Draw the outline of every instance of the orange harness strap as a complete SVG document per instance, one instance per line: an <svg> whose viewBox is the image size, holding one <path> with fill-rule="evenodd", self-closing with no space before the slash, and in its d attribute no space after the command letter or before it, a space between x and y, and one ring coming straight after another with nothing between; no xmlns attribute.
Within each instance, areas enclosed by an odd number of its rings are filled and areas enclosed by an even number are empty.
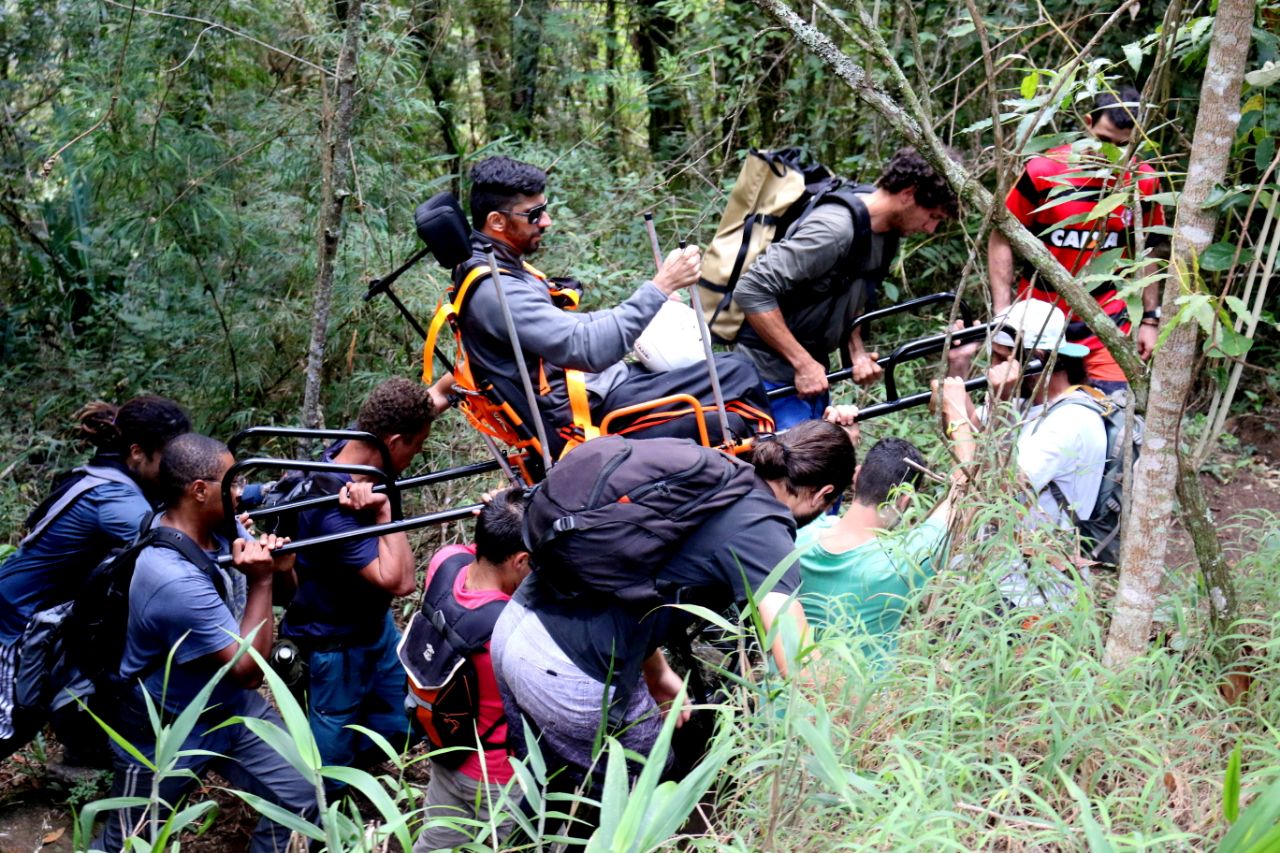
<svg viewBox="0 0 1280 853"><path fill-rule="evenodd" d="M491 272L487 265L478 265L470 271L456 287L451 289L451 299L440 303L429 327L423 353L423 382L430 385L433 381L434 369L433 354L438 337L446 321L453 328L458 355L454 380L471 391L479 390L469 369L469 361L464 350L458 321L468 293L477 280ZM599 430L592 420L589 397L583 372L565 368L564 375L572 422L567 431L566 452L581 442L599 436ZM578 302L578 291L549 289L550 295L565 303L566 310L576 309ZM544 397L552 392L546 373L546 367L540 358L538 376L538 393ZM548 277L525 262L524 270L545 283ZM510 409L509 403L504 402L502 409ZM515 443L502 436L498 436L508 443ZM499 268L500 273L509 271Z"/></svg>

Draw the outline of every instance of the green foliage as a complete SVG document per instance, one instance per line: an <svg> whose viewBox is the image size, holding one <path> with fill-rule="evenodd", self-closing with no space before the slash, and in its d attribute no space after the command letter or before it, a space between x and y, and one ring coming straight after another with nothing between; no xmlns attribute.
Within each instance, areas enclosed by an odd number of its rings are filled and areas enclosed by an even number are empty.
<svg viewBox="0 0 1280 853"><path fill-rule="evenodd" d="M0 353L5 410L0 431L0 512L9 542L56 472L84 457L66 436L71 413L87 400L166 392L191 408L197 428L223 438L251 423L296 423L315 274L324 92L342 32L330 3L130 6L17 0L0 15ZM724 673L735 689L708 759L682 784L657 782L671 730L632 786L620 777L621 747L607 741L603 826L591 849L997 849L1197 849L1252 850L1274 836L1277 748L1262 721L1277 719L1277 697L1264 676L1242 706L1221 699L1217 663L1201 632L1196 584L1171 578L1169 640L1123 675L1098 664L1107 608L1082 605L1029 626L998 606L997 580L1014 553L1015 500L998 490L972 509L989 538L966 546L969 561L920 593L923 611L904 628L893 667L866 659L856 638L822 637L815 684L792 689L770 673ZM535 107L527 124L512 120L514 7L494 0L383 0L366 4L353 151L356 175L339 251L323 400L330 424L343 424L378 379L420 371L421 345L385 300L363 303L364 284L413 253L412 208L434 191L454 187L476 158L503 152L551 167L553 226L537 266L587 282L587 307L617 304L653 266L639 215L654 211L664 246L710 238L745 149L800 144L843 174L870 181L901 139L821 63L786 38L747 0L523 4L522 23L539 14ZM1136 4L1077 61L1077 50L1112 7L1061 0L980 5L996 73L989 82L971 9L954 1L803 9L883 86L888 78L855 41L875 26L930 109L930 120L989 187L1012 180L1024 156L1081 140L1080 121L1094 92L1151 75L1164 33L1159 4ZM1228 181L1212 199L1225 216L1176 317L1205 330L1206 380L1226 389L1234 358L1269 366L1277 352L1275 293L1249 296L1242 284L1268 258L1262 223L1277 194L1276 139L1280 134L1274 4L1263 4ZM416 832L418 792L404 779L408 758L384 744L395 773L376 775L321 766L299 707L273 683L285 728L252 726L316 783L340 778L362 793L369 815L350 801L327 804L316 823L295 828L332 850L363 849ZM1199 7L1174 24L1172 62L1140 151L1167 178L1162 203L1176 203L1212 19ZM975 309L986 301L982 211L964 211L960 222L905 245L883 296L887 300L959 288ZM1243 626L1265 677L1279 670L1274 535L1237 566L1253 608ZM497 812L525 793L534 816L516 816L537 847L549 826L588 798L545 793L548 772L534 743ZM477 438L455 421L442 421L428 442L428 468L485 457ZM426 262L401 279L399 294L418 318L428 317L448 282L440 268ZM1113 284L1134 309L1149 279L1142 263L1098 257L1088 284ZM940 459L933 424L919 411L866 424L865 441L902 434ZM881 324L867 342L881 352L940 327L938 316ZM142 850L208 826L213 808L204 802L176 811ZM650 12L674 23L652 69L641 67L639 23ZM434 487L411 498L407 511L453 505L494 483ZM708 833L668 842L705 792L717 799ZM159 729L158 768L173 767L186 716ZM897 377L904 390L924 388L937 366L918 362ZM1241 389L1246 407L1262 410L1275 391L1263 383ZM418 535L420 553L457 537L452 527ZM842 387L839 401L876 402L880 390ZM680 121L653 140L651 115L662 110ZM82 809L76 828L83 843L101 802ZM1227 778L1240 795L1220 798L1221 766L1234 745ZM1217 802L1245 804L1228 833ZM1100 147L1099 168L1116 168L1123 152ZM991 157L998 121L1010 156ZM725 630L759 634L754 618Z"/></svg>

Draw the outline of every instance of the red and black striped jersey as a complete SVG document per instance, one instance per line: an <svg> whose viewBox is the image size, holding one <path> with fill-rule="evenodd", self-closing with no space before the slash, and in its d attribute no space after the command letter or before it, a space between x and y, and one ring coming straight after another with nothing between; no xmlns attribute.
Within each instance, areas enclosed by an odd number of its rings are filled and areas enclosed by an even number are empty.
<svg viewBox="0 0 1280 853"><path fill-rule="evenodd" d="M1105 216L1088 222L1067 220L1083 218L1102 200L1131 184L1134 169L1117 170L1115 166L1089 153L1074 153L1068 144L1031 159L1005 200L1008 208L1022 224L1039 237L1053 256L1070 272L1079 273L1096 255L1120 247L1128 258L1133 246L1133 204L1118 205ZM1151 166L1142 162L1136 167L1144 228L1166 223L1161 205L1147 200L1159 191L1159 180ZM1112 283L1106 281L1091 292L1101 307L1127 331L1129 325L1123 300L1119 299ZM1037 279L1035 288L1031 288L1029 267L1019 275L1018 294L1031 290L1032 297L1057 304L1073 320L1070 309L1047 282ZM1101 341L1078 321L1068 324L1067 340L1086 344L1092 350L1102 349Z"/></svg>

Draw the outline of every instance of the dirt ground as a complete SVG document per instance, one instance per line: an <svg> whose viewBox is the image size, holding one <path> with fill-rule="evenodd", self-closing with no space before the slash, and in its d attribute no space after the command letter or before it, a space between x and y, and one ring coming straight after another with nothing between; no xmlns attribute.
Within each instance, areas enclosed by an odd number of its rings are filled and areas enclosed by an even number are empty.
<svg viewBox="0 0 1280 853"><path fill-rule="evenodd" d="M1258 521L1267 513L1280 519L1280 456L1269 462L1260 453L1253 457L1221 455L1212 473L1203 473L1201 477L1212 516L1219 524L1221 539L1227 558L1232 561L1238 559L1243 549L1257 541ZM1191 540L1180 524L1169 546L1167 562L1171 569L1182 568L1194 565L1194 553Z"/></svg>
<svg viewBox="0 0 1280 853"><path fill-rule="evenodd" d="M1259 518L1264 513L1280 518L1280 435L1272 425L1275 420L1249 414L1232 420L1227 426L1247 452L1219 454L1202 478L1209 506L1220 528L1227 557L1233 561L1256 539ZM69 853L73 850L68 786L53 779L28 749L0 764L0 853ZM213 777L198 796L215 798L219 803L221 815L209 832L198 838L183 839L182 848L193 853L237 853L246 849L256 817L250 808L229 794L216 790L221 781ZM1190 539L1180 527L1170 544L1169 565L1172 570L1190 570L1195 562ZM51 741L48 754L55 759L60 748Z"/></svg>

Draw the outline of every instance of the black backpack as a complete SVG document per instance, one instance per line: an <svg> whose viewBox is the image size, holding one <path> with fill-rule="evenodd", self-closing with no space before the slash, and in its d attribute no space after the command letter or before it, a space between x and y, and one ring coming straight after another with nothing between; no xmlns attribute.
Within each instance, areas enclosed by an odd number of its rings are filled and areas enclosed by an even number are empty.
<svg viewBox="0 0 1280 853"><path fill-rule="evenodd" d="M615 435L594 439L573 450L531 491L523 523L523 535L535 570L561 597L604 596L646 610L667 600L656 576L677 549L710 516L732 505L751 491L756 477L752 466L687 439L660 438L632 441Z"/></svg>
<svg viewBox="0 0 1280 853"><path fill-rule="evenodd" d="M336 494L345 482L340 476L325 472L313 472L291 471L264 489L263 497L258 506L263 509L278 507L312 498ZM283 512L263 519L256 525L264 532L292 538L297 538L299 512Z"/></svg>
<svg viewBox="0 0 1280 853"><path fill-rule="evenodd" d="M64 630L64 646L67 660L78 672L92 681L99 692L105 691L110 695L118 695L132 683L148 675L165 661L161 658L149 665L146 671L134 675L126 682L119 674L125 648L129 614L129 589L139 555L147 547L162 547L174 550L210 577L220 597L225 601L230 600L224 578L215 561L190 537L178 530L168 527L152 527L133 544L99 564L90 574L74 602Z"/></svg>
<svg viewBox="0 0 1280 853"><path fill-rule="evenodd" d="M460 553L442 561L425 592L421 610L413 614L397 648L398 657L408 676L406 709L423 730L433 750L475 747L480 700L478 675L472 656L483 650L505 605L504 601L494 601L472 610L458 604L451 592L458 574L475 560L469 553ZM448 769L458 768L471 753L462 748L431 756L433 761ZM502 716L478 736L485 750L505 748L505 743L489 740L506 719Z"/></svg>

